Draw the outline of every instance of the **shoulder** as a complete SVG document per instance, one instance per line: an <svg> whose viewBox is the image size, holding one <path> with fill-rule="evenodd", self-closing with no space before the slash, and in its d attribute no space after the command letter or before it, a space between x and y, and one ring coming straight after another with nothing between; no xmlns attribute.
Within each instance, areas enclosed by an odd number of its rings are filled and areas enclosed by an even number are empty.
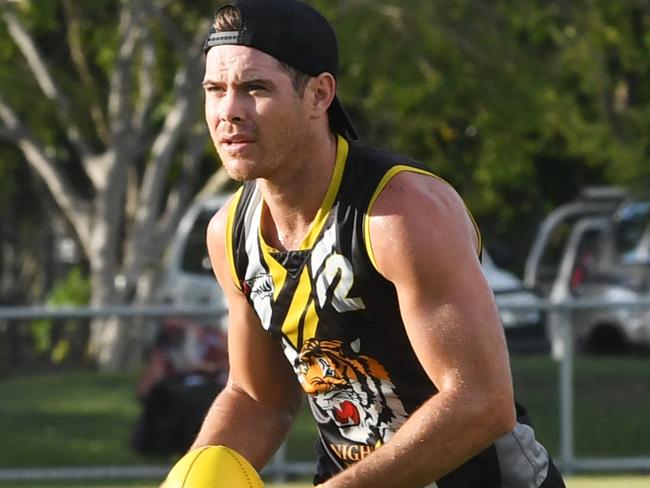
<svg viewBox="0 0 650 488"><path fill-rule="evenodd" d="M378 270L390 279L391 268L397 266L403 267L409 265L416 266L420 263L435 263L443 266L451 261L467 258L476 258L480 248L480 240L476 226L463 200L451 185L429 173L405 170L397 172L389 179L378 194L369 212L369 223L371 247Z"/></svg>
<svg viewBox="0 0 650 488"><path fill-rule="evenodd" d="M402 168L397 166L395 171L382 189L376 200L373 208L375 213L392 213L410 215L415 210L421 210L418 212L414 212L414 216L422 215L422 211L437 213L466 213L467 210L463 201L458 193L449 183L427 171L423 171L418 168Z"/></svg>
<svg viewBox="0 0 650 488"><path fill-rule="evenodd" d="M232 282L237 286L238 281L234 267L232 255L232 228L234 217L234 213L242 191L238 191L229 198L226 202L215 214L210 220L206 232L206 243L213 269L218 280L225 290L226 283ZM230 274L230 280L225 279Z"/></svg>
<svg viewBox="0 0 650 488"><path fill-rule="evenodd" d="M213 245L219 243L223 243L226 235L226 229L228 226L228 221L232 210L234 210L232 201L236 199L237 194L230 196L225 203L212 217L209 222L207 229L207 235L208 245Z"/></svg>
<svg viewBox="0 0 650 488"><path fill-rule="evenodd" d="M371 219L375 221L398 226L407 230L411 228L427 235L431 234L432 225L441 230L460 225L468 230L473 230L470 217L466 206L461 197L451 185L434 175L417 170L408 168L404 170L399 170L390 175L388 179L377 195L370 212Z"/></svg>
<svg viewBox="0 0 650 488"><path fill-rule="evenodd" d="M208 226L208 242L213 239L222 238L233 232L233 228L240 223L242 211L241 208L246 208L252 195L254 194L255 184L250 185L247 183L243 185L228 198L224 204L215 214L211 219Z"/></svg>

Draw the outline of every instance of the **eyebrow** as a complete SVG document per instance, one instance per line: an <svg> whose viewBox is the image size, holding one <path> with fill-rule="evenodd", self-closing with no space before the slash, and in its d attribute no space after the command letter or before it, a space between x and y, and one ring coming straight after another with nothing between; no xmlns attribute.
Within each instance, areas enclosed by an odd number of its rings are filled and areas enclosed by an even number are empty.
<svg viewBox="0 0 650 488"><path fill-rule="evenodd" d="M202 80L202 86L206 87L206 86L219 84L220 83L216 80L209 78Z"/></svg>
<svg viewBox="0 0 650 488"><path fill-rule="evenodd" d="M258 77L251 77L253 78L240 80L235 84L239 85L260 84L267 86L273 86L275 83L271 79ZM210 86L224 83L224 82L210 78L207 78L202 82L202 86L207 87L205 86Z"/></svg>
<svg viewBox="0 0 650 488"><path fill-rule="evenodd" d="M275 86L275 84L272 80L265 78L253 78L249 80L243 80L240 84L244 86L251 85L261 85L265 87L270 87Z"/></svg>

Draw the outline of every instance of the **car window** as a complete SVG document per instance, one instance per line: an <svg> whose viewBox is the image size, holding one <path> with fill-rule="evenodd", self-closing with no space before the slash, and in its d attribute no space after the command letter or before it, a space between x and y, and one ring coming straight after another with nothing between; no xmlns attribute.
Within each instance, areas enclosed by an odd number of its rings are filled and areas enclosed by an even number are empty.
<svg viewBox="0 0 650 488"><path fill-rule="evenodd" d="M184 249L182 250L181 267L183 272L198 274L203 274L212 276L212 271L206 245L206 230L210 220L214 214L214 210L207 209L200 212L195 221L186 239Z"/></svg>

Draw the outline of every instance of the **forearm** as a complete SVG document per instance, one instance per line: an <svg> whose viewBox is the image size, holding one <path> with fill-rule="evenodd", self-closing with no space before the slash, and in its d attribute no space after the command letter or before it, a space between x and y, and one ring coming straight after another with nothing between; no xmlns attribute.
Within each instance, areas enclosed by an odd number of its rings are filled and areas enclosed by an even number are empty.
<svg viewBox="0 0 650 488"><path fill-rule="evenodd" d="M267 463L281 444L290 428L299 404L289 405L284 408L275 407L257 401L238 388L229 383L216 399L207 414L203 424L192 448L196 448L205 445L225 445L240 453L260 471Z"/></svg>
<svg viewBox="0 0 650 488"><path fill-rule="evenodd" d="M398 431L390 441L364 459L322 485L326 488L352 488L374 486L385 488L423 487L445 475L490 445L497 437L510 430L514 421L514 407L506 399L495 399L487 404L477 397L461 399L457 397L438 394L423 404Z"/></svg>

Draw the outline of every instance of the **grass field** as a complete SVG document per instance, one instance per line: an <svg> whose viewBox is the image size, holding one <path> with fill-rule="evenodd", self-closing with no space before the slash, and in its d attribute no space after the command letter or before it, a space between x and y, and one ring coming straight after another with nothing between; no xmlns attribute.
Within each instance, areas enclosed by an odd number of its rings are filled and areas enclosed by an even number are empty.
<svg viewBox="0 0 650 488"><path fill-rule="evenodd" d="M83 371L0 378L0 431L4 438L0 446L0 468L161 464L171 463L174 459L155 459L138 456L128 449L128 437L140 409L134 394L135 374L105 374ZM650 407L650 361L646 358L579 358L576 362L576 455L581 456L650 456L650 423L646 420ZM513 356L513 373L518 399L528 407L541 441L555 454L559 451L558 402L558 365L545 357L537 356ZM288 458L294 460L311 460L314 427L305 410L297 422L288 441ZM624 488L650 487L650 477L580 477L569 479L569 488ZM21 487L120 487L149 488L156 485L139 482L94 484L65 482L57 483L11 483L0 481L0 486L8 488ZM309 485L268 485L274 488L302 488Z"/></svg>
<svg viewBox="0 0 650 488"><path fill-rule="evenodd" d="M575 363L575 443L576 455L584 457L650 457L650 423L646 421L650 407L650 357L577 357ZM530 413L540 440L553 453L559 453L559 423L558 364L545 357L521 355L512 358L513 375L517 397L526 407Z"/></svg>
<svg viewBox="0 0 650 488"><path fill-rule="evenodd" d="M650 485L650 475L645 476L641 475L635 476L630 475L612 476L582 476L573 476L566 479L567 488L648 488ZM156 488L158 484L152 483L146 484L139 482L120 484L93 483L83 482L81 484L68 482L63 484L59 483L55 484L50 483L46 484L32 484L19 483L0 484L4 488L116 488ZM313 484L306 482L294 482L290 483L267 483L266 488L312 488Z"/></svg>
<svg viewBox="0 0 650 488"><path fill-rule="evenodd" d="M650 476L622 476L614 477L610 476L604 477L600 476L578 476L567 479L567 488L648 488L650 485ZM308 488L312 486L311 484L297 484L269 484L267 488Z"/></svg>

